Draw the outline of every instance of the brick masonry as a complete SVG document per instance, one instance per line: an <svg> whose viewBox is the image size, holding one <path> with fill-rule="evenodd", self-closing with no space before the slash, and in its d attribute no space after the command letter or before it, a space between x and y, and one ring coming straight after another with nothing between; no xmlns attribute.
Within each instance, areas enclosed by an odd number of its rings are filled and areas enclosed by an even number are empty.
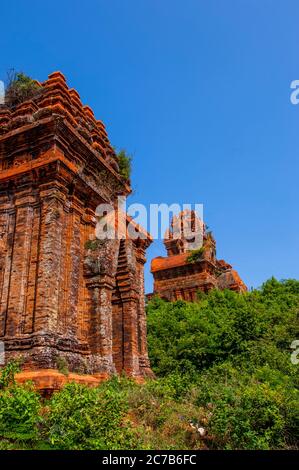
<svg viewBox="0 0 299 470"><path fill-rule="evenodd" d="M68 88L64 76L56 71L44 82L39 84L41 92L35 97L13 108L0 105L0 340L5 342L6 360L22 357L24 377L42 378L40 388L51 388L51 384L61 383L61 375L57 372L58 364L64 363L75 378L79 375L88 374L87 383L122 371L136 378L152 375L147 352L143 273L146 249L152 241L148 234L137 239L107 240L100 243L87 243L95 238L96 208L100 203L116 204L117 195L127 196L131 190L129 183L120 176L116 155L110 144L103 122L96 120L89 106L83 106L76 91Z"/></svg>
<svg viewBox="0 0 299 470"><path fill-rule="evenodd" d="M228 289L240 292L246 291L247 289L237 272L227 263L223 260L217 260L216 255L216 243L212 233L207 231L205 225L200 223L193 210L182 212L171 221L170 228L166 233L164 241L167 252L167 257L158 257L153 259L151 265L151 271L154 277L154 293L147 296L149 300L153 294L158 295L166 300L173 301L180 300L193 301L197 300L197 291L207 291L214 288L224 289ZM190 248L192 242L192 238L184 236L184 232L180 233L183 219L187 227L192 228L193 233L196 233L196 227L202 231L202 239L203 245L202 250L198 255L198 259L194 259L190 262L190 255L194 252ZM174 236L174 234L179 234L179 236Z"/></svg>

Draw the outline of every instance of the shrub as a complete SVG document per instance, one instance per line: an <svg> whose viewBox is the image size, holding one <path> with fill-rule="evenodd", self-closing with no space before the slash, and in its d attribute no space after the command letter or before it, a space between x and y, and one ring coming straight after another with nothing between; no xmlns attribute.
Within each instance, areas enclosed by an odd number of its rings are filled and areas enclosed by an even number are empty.
<svg viewBox="0 0 299 470"><path fill-rule="evenodd" d="M141 448L145 449L160 450L189 449L203 448L204 444L198 431L196 426L190 424L200 422L200 411L189 398L182 399L181 394L179 401L177 398L177 388L175 384L179 377L172 377L171 381L167 379L150 380L145 385L133 388L129 396L129 404L130 414L134 422L140 436Z"/></svg>
<svg viewBox="0 0 299 470"><path fill-rule="evenodd" d="M122 177L126 180L130 180L131 172L131 168L132 158L131 156L127 154L125 150L121 150L117 155L118 163L119 167L119 171Z"/></svg>
<svg viewBox="0 0 299 470"><path fill-rule="evenodd" d="M67 361L64 357L58 356L56 360L56 365L59 372L66 376L70 375L69 374L68 362Z"/></svg>
<svg viewBox="0 0 299 470"><path fill-rule="evenodd" d="M101 247L104 244L105 240L96 239L92 240L90 239L85 242L85 249L88 250L95 251Z"/></svg>
<svg viewBox="0 0 299 470"><path fill-rule="evenodd" d="M90 388L74 383L68 384L59 392L53 395L50 401L46 421L48 441L55 449L120 449L135 448L137 444L136 438L129 422L126 418L127 409L126 396L126 391L121 388L116 378L96 388Z"/></svg>
<svg viewBox="0 0 299 470"><path fill-rule="evenodd" d="M6 89L5 98L5 104L10 107L15 106L25 101L41 94L42 90L41 86L35 81L23 73L19 72L12 72L9 76L9 81L8 85Z"/></svg>
<svg viewBox="0 0 299 470"><path fill-rule="evenodd" d="M21 361L19 360L15 360L17 361L11 361L2 369L0 377L0 389L3 389L11 385L15 385L15 374L19 372L20 370L20 365Z"/></svg>
<svg viewBox="0 0 299 470"><path fill-rule="evenodd" d="M41 408L40 397L29 384L26 386L11 386L4 390L0 391L0 433L1 439L10 439L18 442L31 441L36 441L38 437L38 426L41 420L39 414Z"/></svg>
<svg viewBox="0 0 299 470"><path fill-rule="evenodd" d="M187 258L187 262L193 264L200 260L202 258L204 251L204 246L203 246L198 249L192 250L188 256Z"/></svg>
<svg viewBox="0 0 299 470"><path fill-rule="evenodd" d="M225 383L210 385L211 388L209 392L210 414L207 428L211 438L209 447L219 449L275 449L284 447L287 429L285 416L286 410L286 404L282 391L274 390L267 384L252 383L245 385L241 383Z"/></svg>

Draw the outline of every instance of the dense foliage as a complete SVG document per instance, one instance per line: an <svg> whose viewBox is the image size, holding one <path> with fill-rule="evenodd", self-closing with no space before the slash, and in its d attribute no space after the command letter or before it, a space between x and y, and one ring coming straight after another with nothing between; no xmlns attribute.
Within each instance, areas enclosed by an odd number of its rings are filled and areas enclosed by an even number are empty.
<svg viewBox="0 0 299 470"><path fill-rule="evenodd" d="M148 305L148 338L152 365L156 373L163 376L174 371L182 373L195 373L229 359L235 363L245 361L248 365L261 359L270 347L272 354L285 353L289 364L290 344L298 335L299 281L289 280L281 283L273 279L263 285L262 289L240 294L227 290L223 291L213 290L206 294L199 294L198 303L190 303L179 301L172 303L156 298Z"/></svg>
<svg viewBox="0 0 299 470"><path fill-rule="evenodd" d="M289 280L281 282L271 279L263 285L261 290L240 294L229 291L212 291L207 294L200 295L197 303L188 303L182 302L168 303L157 298L152 300L148 308L149 345L153 368L158 376L168 377L176 374L180 379L189 377L189 382L186 386L187 393L193 383L194 403L207 410L206 423L209 436L208 448L221 448L262 449L295 447L299 439L299 414L298 365L292 364L290 347L293 340L299 337L299 281Z"/></svg>
<svg viewBox="0 0 299 470"><path fill-rule="evenodd" d="M290 345L299 335L298 319L299 309L299 281L290 280L281 282L271 279L261 289L244 294L214 291L200 295L197 303L176 302L171 304L155 297L148 305L148 335L150 356L157 379L139 385L125 378L114 378L93 389L76 384L70 384L47 400L42 400L29 384L22 387L15 384L13 376L16 369L12 364L4 369L0 381L0 449L23 448L52 449L298 449L299 433L299 416L298 365L292 363Z"/></svg>

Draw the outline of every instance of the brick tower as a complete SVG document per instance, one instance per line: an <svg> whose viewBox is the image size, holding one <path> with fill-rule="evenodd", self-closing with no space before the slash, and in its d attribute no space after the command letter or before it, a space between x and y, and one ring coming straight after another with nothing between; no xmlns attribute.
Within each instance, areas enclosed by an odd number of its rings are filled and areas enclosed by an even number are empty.
<svg viewBox="0 0 299 470"><path fill-rule="evenodd" d="M63 363L69 371L69 378L92 383L111 374L124 372L137 378L151 374L147 352L143 273L146 249L151 242L150 236L139 229L143 236L132 240L126 238L94 242L96 221L95 212L98 205L105 202L115 206L117 196L126 196L131 192L130 185L120 175L116 156L109 142L103 122L96 120L89 106L83 106L77 91L68 88L64 76L56 71L44 83L38 84L39 92L31 99L13 107L0 105L0 341L4 341L6 361L22 357L23 371L19 379L32 378L40 388L57 388L66 380L58 370Z"/></svg>
<svg viewBox="0 0 299 470"><path fill-rule="evenodd" d="M151 265L151 271L154 277L154 293L167 300L174 301L179 300L196 301L198 291L207 291L214 288L223 289L228 289L240 292L247 290L245 285L235 270L233 270L231 265L222 260L216 259L216 243L212 233L207 231L204 225L197 217L194 211L184 211L172 219L169 230L166 232L164 242L167 252L167 257L158 257L153 259ZM197 230L201 232L200 243L198 249L194 249L194 240L191 235L197 233ZM182 231L183 221L185 221L186 225L190 229L190 233ZM151 298L152 294L147 297Z"/></svg>

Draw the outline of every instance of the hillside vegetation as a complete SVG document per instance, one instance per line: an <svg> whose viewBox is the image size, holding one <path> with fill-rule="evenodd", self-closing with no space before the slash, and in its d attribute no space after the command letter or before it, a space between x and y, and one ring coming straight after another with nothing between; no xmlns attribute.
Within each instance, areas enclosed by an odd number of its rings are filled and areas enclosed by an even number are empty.
<svg viewBox="0 0 299 470"><path fill-rule="evenodd" d="M148 340L152 367L158 379L139 385L125 378L114 378L93 389L71 383L47 400L42 400L30 384L20 387L14 383L15 365L11 364L4 369L0 383L0 449L285 449L298 448L299 434L299 416L298 365L291 363L291 343L299 337L299 281L291 280L279 282L273 278L264 284L260 290L239 294L229 291L214 291L199 295L197 303L177 302L169 303L155 297L148 305Z"/></svg>

